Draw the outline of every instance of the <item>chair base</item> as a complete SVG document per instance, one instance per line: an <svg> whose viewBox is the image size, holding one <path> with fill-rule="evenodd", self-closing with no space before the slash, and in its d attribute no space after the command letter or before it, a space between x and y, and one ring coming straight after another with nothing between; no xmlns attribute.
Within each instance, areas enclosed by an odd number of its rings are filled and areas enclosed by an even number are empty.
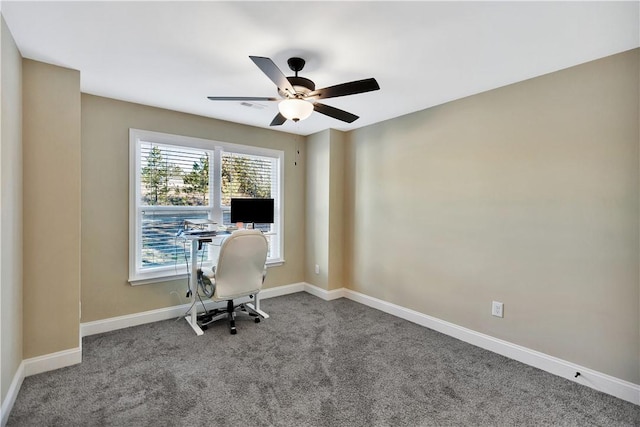
<svg viewBox="0 0 640 427"><path fill-rule="evenodd" d="M268 318L267 314L256 308L250 303L245 303L234 305L233 300L228 300L226 309L214 309L201 314L197 315L198 324L202 330L208 329L208 325L218 320L226 318L228 322L229 330L232 335L238 333L235 324L235 319L237 314L243 314L253 317L255 323L259 323L262 318Z"/></svg>

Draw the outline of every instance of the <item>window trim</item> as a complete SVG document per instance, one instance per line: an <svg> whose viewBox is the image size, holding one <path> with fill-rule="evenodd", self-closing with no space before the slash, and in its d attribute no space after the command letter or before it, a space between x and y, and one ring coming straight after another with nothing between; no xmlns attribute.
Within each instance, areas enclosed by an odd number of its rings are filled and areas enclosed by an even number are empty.
<svg viewBox="0 0 640 427"><path fill-rule="evenodd" d="M268 267L284 264L284 151L205 139L130 128L129 133L129 274L128 282L132 285L139 285L186 278L188 269L182 262L175 266L159 267L145 271L139 271L137 263L140 252L138 247L141 243L138 238L139 218L138 211L145 208L139 203L141 194L139 169L140 159L139 141L200 149L212 152L211 165L215 165L220 160L222 151L226 151L241 154L270 157L277 159L274 175L278 177L277 190L273 196L276 200L277 211L274 225L277 229L277 237L278 257L269 259L267 263ZM212 195L209 207L201 206L186 207L195 210L210 210L215 215L223 213L220 207L220 177L218 173L210 173L210 185ZM172 210L174 207L164 207ZM175 209L185 208L181 206Z"/></svg>

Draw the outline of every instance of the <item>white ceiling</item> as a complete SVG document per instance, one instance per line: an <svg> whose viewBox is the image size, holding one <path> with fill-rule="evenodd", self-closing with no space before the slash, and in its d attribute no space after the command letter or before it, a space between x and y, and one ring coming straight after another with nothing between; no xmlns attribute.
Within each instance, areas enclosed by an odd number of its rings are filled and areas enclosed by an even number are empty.
<svg viewBox="0 0 640 427"><path fill-rule="evenodd" d="M292 56L302 56L308 63L300 75L312 79L319 88L375 76L381 87L379 91L322 101L361 116L350 125L317 113L299 123L288 122L274 129L305 135L331 128L347 131L640 46L638 1L616 2L208 2L126 2L42 2L2 1L0 8L19 49L24 57L80 70L82 92L267 128L277 112L277 102L256 102L252 108L236 102L212 102L205 96L277 96L274 84L249 60L249 55L270 57L286 75L292 75L285 61Z"/></svg>

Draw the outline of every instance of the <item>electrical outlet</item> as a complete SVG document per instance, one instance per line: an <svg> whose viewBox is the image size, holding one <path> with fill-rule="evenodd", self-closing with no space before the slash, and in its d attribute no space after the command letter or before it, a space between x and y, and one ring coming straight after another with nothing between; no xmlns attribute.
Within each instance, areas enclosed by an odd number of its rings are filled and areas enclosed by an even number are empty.
<svg viewBox="0 0 640 427"><path fill-rule="evenodd" d="M320 272L320 268L318 264L316 264L315 267L315 274L319 274Z"/></svg>
<svg viewBox="0 0 640 427"><path fill-rule="evenodd" d="M493 301L492 304L492 315L498 317L503 318L503 303L501 302Z"/></svg>

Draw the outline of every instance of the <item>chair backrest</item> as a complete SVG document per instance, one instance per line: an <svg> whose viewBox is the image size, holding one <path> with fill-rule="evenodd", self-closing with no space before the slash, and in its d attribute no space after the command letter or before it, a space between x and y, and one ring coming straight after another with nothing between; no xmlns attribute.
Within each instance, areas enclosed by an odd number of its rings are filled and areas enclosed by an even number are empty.
<svg viewBox="0 0 640 427"><path fill-rule="evenodd" d="M238 230L227 237L221 247L215 273L215 291L212 299L232 299L257 293L262 288L268 247L267 239L260 230Z"/></svg>

